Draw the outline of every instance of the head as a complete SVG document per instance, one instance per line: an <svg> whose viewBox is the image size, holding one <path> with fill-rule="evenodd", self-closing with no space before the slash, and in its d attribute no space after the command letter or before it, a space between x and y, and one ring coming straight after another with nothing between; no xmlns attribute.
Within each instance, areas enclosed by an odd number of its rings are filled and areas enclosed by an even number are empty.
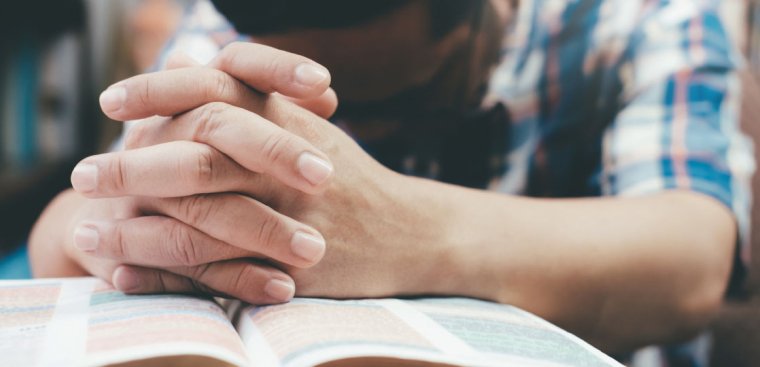
<svg viewBox="0 0 760 367"><path fill-rule="evenodd" d="M484 78L481 66L487 54L496 50L485 50L484 32L501 33L509 16L510 0L279 0L213 0L215 5L232 23L240 33L252 36L256 41L309 57L324 65L331 71L334 88L340 99L339 113L349 115L405 114L451 107L463 108L477 103L475 95Z"/></svg>

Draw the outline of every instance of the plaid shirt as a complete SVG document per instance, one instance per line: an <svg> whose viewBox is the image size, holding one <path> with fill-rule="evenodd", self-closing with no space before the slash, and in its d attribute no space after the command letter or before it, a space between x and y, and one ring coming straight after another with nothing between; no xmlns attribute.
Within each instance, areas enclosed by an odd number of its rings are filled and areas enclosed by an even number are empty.
<svg viewBox="0 0 760 367"><path fill-rule="evenodd" d="M743 60L729 39L717 14L718 0L521 0L516 21L505 35L501 59L490 80L483 108L489 111L498 106L509 112L500 124L507 128L482 135L489 149L482 159L489 172L471 185L507 193L547 197L612 196L639 196L675 189L692 190L714 198L734 211L741 237L735 273L741 274L749 259L750 178L755 169L751 143L739 130L740 87L736 70ZM202 62L210 60L221 47L234 40L251 40L237 33L206 1L200 1L188 13L184 25L164 51L160 65L170 50L180 49ZM418 155L427 155L412 147L395 158L395 170L441 179L440 156L428 154L423 166ZM686 365L697 365L682 348L675 351ZM392 160L376 152L381 162L393 165ZM672 360L670 365L683 365Z"/></svg>
<svg viewBox="0 0 760 367"><path fill-rule="evenodd" d="M596 1L535 0L522 2L516 27L506 38L502 62L497 69L490 86L490 102L507 104L514 120L510 148L504 157L508 170L490 186L501 191L556 197L569 196L635 196L675 189L691 190L713 197L731 209L736 217L742 237L740 259L749 262L750 181L754 168L751 142L739 130L740 87L736 70L742 59L725 32L717 13L718 1L673 0L669 1L600 0Z"/></svg>

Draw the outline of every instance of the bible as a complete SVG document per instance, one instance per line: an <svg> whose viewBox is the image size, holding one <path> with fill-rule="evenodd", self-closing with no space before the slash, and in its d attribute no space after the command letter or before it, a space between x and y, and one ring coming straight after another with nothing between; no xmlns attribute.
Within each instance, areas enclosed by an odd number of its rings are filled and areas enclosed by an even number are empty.
<svg viewBox="0 0 760 367"><path fill-rule="evenodd" d="M296 298L285 304L265 306L246 305L236 301L180 295L127 295L115 290L106 282L93 278L0 281L0 366L241 366L287 367L336 366L623 366L613 359L569 333L532 314L515 307L466 298L425 298L338 300L307 298Z"/></svg>

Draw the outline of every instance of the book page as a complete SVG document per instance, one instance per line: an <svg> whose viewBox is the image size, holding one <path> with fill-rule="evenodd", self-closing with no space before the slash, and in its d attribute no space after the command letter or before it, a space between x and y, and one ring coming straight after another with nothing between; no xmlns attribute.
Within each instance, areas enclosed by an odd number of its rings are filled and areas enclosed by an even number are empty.
<svg viewBox="0 0 760 367"><path fill-rule="evenodd" d="M432 355L436 354L436 347L416 330L394 315L381 305L367 301L337 301L317 299L294 299L290 303L256 308L252 307L243 310L238 323L238 330L248 350L254 366L310 366L334 359L372 355L382 355L397 356L412 355L416 357L426 353Z"/></svg>
<svg viewBox="0 0 760 367"><path fill-rule="evenodd" d="M296 299L288 304L245 309L236 324L255 366L284 366L291 367L322 365L336 366L351 365L418 365L415 360L447 365L490 366L518 365L523 366L622 366L615 361L579 339L539 318L516 308L492 303L458 298L450 299L436 299L404 300L390 299L337 301L314 299Z"/></svg>
<svg viewBox="0 0 760 367"><path fill-rule="evenodd" d="M0 286L0 357L0 364L10 366L36 366L41 359L40 348L45 344L48 327L53 317L57 300L61 292L61 285L56 282L39 282L33 285L24 283L6 283ZM70 351L74 353L79 349L75 348Z"/></svg>
<svg viewBox="0 0 760 367"><path fill-rule="evenodd" d="M220 362L215 365L247 365L247 358L240 339L222 309L212 300L180 295L160 295L128 296L115 290L105 282L92 278L48 279L29 281L0 281L0 365L37 366L98 366L141 360L167 361L159 357L189 355L209 357ZM190 358L177 359L185 365L195 365Z"/></svg>
<svg viewBox="0 0 760 367"><path fill-rule="evenodd" d="M515 307L470 299L458 298L432 298L403 302L408 306L425 316L441 328L463 342L486 358L506 358L538 362L542 365L580 366L622 366L621 364L579 338L530 313ZM406 319L411 323L419 323L425 318L415 318L411 312Z"/></svg>

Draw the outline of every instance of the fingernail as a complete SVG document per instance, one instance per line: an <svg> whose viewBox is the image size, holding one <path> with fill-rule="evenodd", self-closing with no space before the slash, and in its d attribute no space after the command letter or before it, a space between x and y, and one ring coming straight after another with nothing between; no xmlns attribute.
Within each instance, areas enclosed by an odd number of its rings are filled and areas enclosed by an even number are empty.
<svg viewBox="0 0 760 367"><path fill-rule="evenodd" d="M96 165L89 163L80 163L72 170L71 180L72 186L77 192L86 193L94 191L97 187L98 175L98 169Z"/></svg>
<svg viewBox="0 0 760 367"><path fill-rule="evenodd" d="M139 289L141 283L138 274L133 270L127 267L122 266L116 269L113 274L112 279L112 283L115 288L120 291L126 293L133 292Z"/></svg>
<svg viewBox="0 0 760 367"><path fill-rule="evenodd" d="M99 98L100 105L103 111L108 113L117 111L122 108L126 100L127 92L125 88L121 87L112 87L102 92Z"/></svg>
<svg viewBox="0 0 760 367"><path fill-rule="evenodd" d="M295 72L295 78L298 83L307 86L313 86L317 85L321 83L328 78L329 74L325 69L314 65L309 63L302 63L296 67Z"/></svg>
<svg viewBox="0 0 760 367"><path fill-rule="evenodd" d="M293 298L295 291L295 287L293 283L286 281L278 279L271 279L267 284L264 289L265 293L274 299L282 301L288 301Z"/></svg>
<svg viewBox="0 0 760 367"><path fill-rule="evenodd" d="M293 253L302 258L310 262L315 263L321 259L324 254L326 247L324 239L320 237L309 234L305 232L298 231L293 236L291 242L291 248Z"/></svg>
<svg viewBox="0 0 760 367"><path fill-rule="evenodd" d="M333 167L329 162L310 153L306 152L301 155L298 160L297 165L301 175L309 181L313 185L319 185L325 182L331 175L333 171Z"/></svg>
<svg viewBox="0 0 760 367"><path fill-rule="evenodd" d="M77 227L74 232L74 243L77 248L83 251L93 251L98 248L99 242L99 233L95 227L95 225L89 224L86 225L82 224Z"/></svg>

